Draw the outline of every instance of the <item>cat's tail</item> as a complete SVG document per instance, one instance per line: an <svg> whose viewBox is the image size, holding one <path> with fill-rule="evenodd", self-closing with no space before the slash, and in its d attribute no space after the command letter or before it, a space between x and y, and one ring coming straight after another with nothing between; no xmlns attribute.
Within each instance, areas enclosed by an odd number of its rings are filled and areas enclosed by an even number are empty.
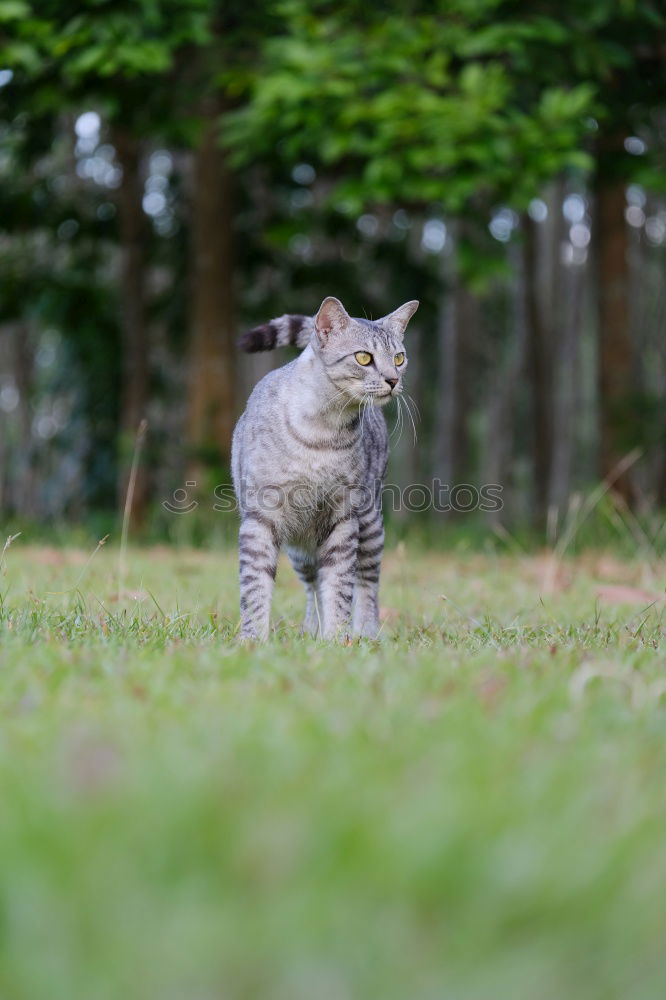
<svg viewBox="0 0 666 1000"><path fill-rule="evenodd" d="M250 353L270 350L285 346L295 346L301 349L308 345L314 326L314 318L305 316L287 314L244 332L240 337L239 344L241 350Z"/></svg>

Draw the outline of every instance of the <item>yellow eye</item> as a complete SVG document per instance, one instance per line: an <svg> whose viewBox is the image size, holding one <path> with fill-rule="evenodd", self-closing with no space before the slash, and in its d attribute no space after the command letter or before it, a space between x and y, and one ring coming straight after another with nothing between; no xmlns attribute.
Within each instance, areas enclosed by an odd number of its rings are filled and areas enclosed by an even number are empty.
<svg viewBox="0 0 666 1000"><path fill-rule="evenodd" d="M405 359L405 354L401 352L394 356L394 364L398 367L404 363Z"/></svg>
<svg viewBox="0 0 666 1000"><path fill-rule="evenodd" d="M355 358L360 365L365 366L370 364L372 360L372 355L369 353L364 351L360 351L355 353Z"/></svg>

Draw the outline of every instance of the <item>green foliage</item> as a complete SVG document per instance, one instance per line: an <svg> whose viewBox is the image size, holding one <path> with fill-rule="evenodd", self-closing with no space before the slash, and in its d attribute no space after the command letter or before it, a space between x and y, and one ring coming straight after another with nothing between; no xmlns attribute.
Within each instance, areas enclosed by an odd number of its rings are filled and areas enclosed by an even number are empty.
<svg viewBox="0 0 666 1000"><path fill-rule="evenodd" d="M89 0L86 4L30 1L22 18L12 21L0 38L0 64L15 71L7 95L24 101L26 111L59 114L66 108L80 109L82 103L96 105L109 119L140 136L174 133L181 137L187 131L182 119L192 115L192 103L200 82L190 71L190 79L173 90L165 86L169 79L173 84L181 72L181 60L209 47L213 37L211 19L215 9L209 0L142 0L138 3Z"/></svg>
<svg viewBox="0 0 666 1000"><path fill-rule="evenodd" d="M293 0L278 6L284 17L283 32L265 42L262 66L255 76L248 105L227 119L227 135L240 165L270 150L287 162L302 159L329 170L335 179L333 200L353 214L374 203L437 204L456 216L482 202L488 206L504 203L522 210L545 182L565 169L584 172L592 169L595 116L605 129L626 132L646 125L651 108L666 100L666 74L662 60L641 42L646 33L666 29L664 7L644 0L619 5L612 2L533 5L509 0L481 0L367 9ZM623 153L622 168L627 176L647 165Z"/></svg>
<svg viewBox="0 0 666 1000"><path fill-rule="evenodd" d="M328 166L345 163L345 175L336 186L335 198L355 213L371 202L436 203L457 214L481 196L489 203L507 202L521 209L547 179L565 167L588 167L592 162L580 148L587 131L583 119L593 108L595 87L589 82L532 85L535 69L528 57L535 36L555 46L563 42L563 28L538 16L491 25L486 22L498 13L498 4L489 0L472 6L443 5L437 13L370 15L359 26L351 19L344 23L337 13L311 15L306 5L289 4L285 33L265 43L265 64L256 76L250 103L227 121L228 134L239 162L246 162L256 152L278 147L278 155Z"/></svg>
<svg viewBox="0 0 666 1000"><path fill-rule="evenodd" d="M56 70L60 82L70 86L94 76L131 78L138 75L147 76L163 72L172 66L174 50L189 44L203 45L210 41L210 3L206 0L144 0L138 3L111 3L92 0L85 4L57 3L45 2L6 2L0 5L0 19L13 21L13 37L5 37L0 48L0 59L11 68L45 72Z"/></svg>

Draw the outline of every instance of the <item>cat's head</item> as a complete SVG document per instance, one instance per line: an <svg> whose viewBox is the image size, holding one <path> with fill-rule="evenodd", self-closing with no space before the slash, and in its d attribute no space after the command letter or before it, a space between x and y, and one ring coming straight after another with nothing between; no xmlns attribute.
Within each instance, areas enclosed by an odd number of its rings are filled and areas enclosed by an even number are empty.
<svg viewBox="0 0 666 1000"><path fill-rule="evenodd" d="M373 321L350 317L339 300L328 296L322 303L314 321L313 345L331 380L341 392L360 402L372 400L376 404L383 405L402 391L402 379L408 363L403 340L407 324L419 305L418 301L409 301L384 318Z"/></svg>

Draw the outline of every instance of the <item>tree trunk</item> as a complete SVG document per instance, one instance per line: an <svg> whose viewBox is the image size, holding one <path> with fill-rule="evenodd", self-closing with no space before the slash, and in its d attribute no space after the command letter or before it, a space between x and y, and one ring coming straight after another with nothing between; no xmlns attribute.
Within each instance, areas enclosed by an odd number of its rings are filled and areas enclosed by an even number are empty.
<svg viewBox="0 0 666 1000"><path fill-rule="evenodd" d="M439 479L445 486L453 487L454 467L454 444L457 404L456 396L458 353L458 325L456 313L456 289L457 279L455 262L456 244L453 249L443 260L443 286L440 297L437 321L437 392L434 416L433 451L433 478ZM452 224L449 232L454 233Z"/></svg>
<svg viewBox="0 0 666 1000"><path fill-rule="evenodd" d="M433 476L449 487L456 485L469 470L469 420L470 398L469 362L479 320L478 302L461 281L456 264L456 248L455 243L453 251L444 258L443 275L444 288L442 292L438 324L437 344L438 362L438 384L433 447ZM459 234L459 225L450 227L454 240Z"/></svg>
<svg viewBox="0 0 666 1000"><path fill-rule="evenodd" d="M479 300L462 281L457 281L455 293L455 316L457 332L457 357L455 395L456 399L456 411L454 415L452 456L453 454L453 478L458 482L468 479L472 471L470 429L473 389L471 381L475 346L478 341L480 322Z"/></svg>
<svg viewBox="0 0 666 1000"><path fill-rule="evenodd" d="M508 247L513 280L512 312L505 360L498 358L488 386L487 432L485 437L482 476L485 484L502 487L502 509L490 513L490 519L498 525L506 518L503 512L506 506L512 507L512 474L515 463L514 449L515 445L516 401L519 396L521 375L525 369L525 357L527 336L525 312L524 271L524 254L517 245L513 244Z"/></svg>
<svg viewBox="0 0 666 1000"><path fill-rule="evenodd" d="M220 147L218 120L222 109L217 99L208 99L202 109L204 120L202 135L195 156L193 207L193 226L191 310L191 345L187 435L191 461L189 477L201 487L206 468L222 467L228 471L235 414L235 340L232 261L232 226L233 222L232 177L226 161L226 152Z"/></svg>
<svg viewBox="0 0 666 1000"><path fill-rule="evenodd" d="M600 473L603 478L611 477L618 463L631 448L631 404L633 385L633 365L630 323L628 241L627 226L624 215L626 203L624 182L600 168L597 176L596 199L598 310L598 373L600 404ZM633 503L634 493L630 470L614 481L613 487L629 505Z"/></svg>
<svg viewBox="0 0 666 1000"><path fill-rule="evenodd" d="M122 180L118 194L119 225L121 254L121 339L123 352L120 427L121 436L118 487L120 510L124 506L130 468L140 423L145 419L148 399L148 358L149 350L145 303L146 253L146 221L142 206L143 188L140 169L140 142L120 128L114 133L114 144L122 171ZM144 519L147 500L147 478L143 467L138 467L131 511L131 526L139 526Z"/></svg>
<svg viewBox="0 0 666 1000"><path fill-rule="evenodd" d="M549 503L560 513L564 510L571 492L572 472L577 421L577 405L579 398L579 381L580 377L579 352L581 333L583 294L583 266L573 264L562 276L563 309L560 313L560 337L557 347L553 407L555 432L552 447L552 463L549 496Z"/></svg>
<svg viewBox="0 0 666 1000"><path fill-rule="evenodd" d="M17 417L18 431L15 454L17 470L14 487L14 511L17 515L28 518L34 518L38 515L37 492L37 480L35 466L35 442L32 427L33 415L34 367L34 353L29 330L26 323L21 322L15 327L13 337L14 349L13 368L18 397Z"/></svg>
<svg viewBox="0 0 666 1000"><path fill-rule="evenodd" d="M535 521L540 527L544 524L547 512L552 458L552 386L550 352L548 334L539 300L537 241L536 224L526 213L523 217L524 245L524 272L525 312L527 336L526 364L532 402L531 408L533 425L531 434Z"/></svg>

